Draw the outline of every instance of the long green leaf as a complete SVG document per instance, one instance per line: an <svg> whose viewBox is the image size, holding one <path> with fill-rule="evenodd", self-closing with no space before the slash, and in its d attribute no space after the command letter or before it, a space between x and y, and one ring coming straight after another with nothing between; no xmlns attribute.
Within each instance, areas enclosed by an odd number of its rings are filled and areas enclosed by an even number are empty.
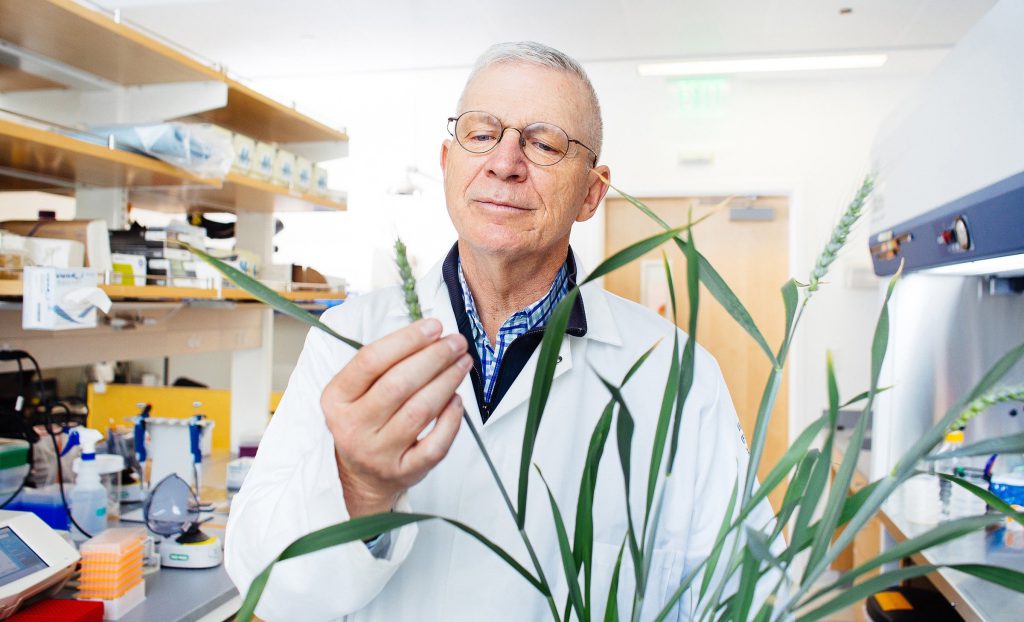
<svg viewBox="0 0 1024 622"><path fill-rule="evenodd" d="M704 256L698 254L701 281L712 295L741 327L751 336L774 365L778 364L774 353L755 323L747 310L725 281ZM630 203L636 207L666 230L671 229L667 222L662 219L641 201L609 183L607 179L603 178L606 183ZM685 252L686 242L677 237L675 241L678 247Z"/></svg>
<svg viewBox="0 0 1024 622"><path fill-rule="evenodd" d="M805 614L798 615L797 622L812 622L853 605L861 602L873 594L906 580L926 575L937 570L937 566L925 565L916 565L884 573L839 593L836 597L819 607Z"/></svg>
<svg viewBox="0 0 1024 622"><path fill-rule="evenodd" d="M849 399L839 406L840 409L844 409L852 405L865 400L869 397L870 393L869 391L865 391ZM892 389L892 386L887 386L885 387L879 387L874 394L878 395Z"/></svg>
<svg viewBox="0 0 1024 622"><path fill-rule="evenodd" d="M736 593L732 597L731 606L735 612L735 616L729 616L736 620L748 620L756 585L756 581L760 567L757 545L748 540L743 550L743 560L741 564L739 583ZM771 557L766 544L763 552L767 557ZM744 529L748 534L752 530ZM723 619L729 614L723 614Z"/></svg>
<svg viewBox="0 0 1024 622"><path fill-rule="evenodd" d="M679 394L676 400L676 407L673 422L669 458L669 463L666 468L666 475L670 475L672 467L675 461L678 448L678 441L682 423L682 412L693 385L695 371L697 328L698 315L700 302L699 283L701 272L695 240L691 229L688 243L683 250L687 260L687 293L689 308L687 334L680 371L682 375L678 388Z"/></svg>
<svg viewBox="0 0 1024 622"><path fill-rule="evenodd" d="M1001 567L979 564L952 564L947 567L963 572L984 580L1010 589L1019 592L1024 592L1024 573L1010 568Z"/></svg>
<svg viewBox="0 0 1024 622"><path fill-rule="evenodd" d="M722 550L722 546L716 545L712 549L705 567L704 573L699 591L698 601L703 599L715 573ZM724 542L726 534L729 532L732 518L738 494L738 481L734 481L730 496L723 519L715 539L715 543Z"/></svg>
<svg viewBox="0 0 1024 622"><path fill-rule="evenodd" d="M520 462L517 519L517 526L521 531L524 527L526 516L530 467L534 448L543 413L551 388L559 350L572 309L580 290L576 287L570 290L556 306L550 317L543 336L529 401Z"/></svg>
<svg viewBox="0 0 1024 622"><path fill-rule="evenodd" d="M967 456L989 455L997 453L1012 454L1024 452L1024 432L1005 436L988 439L953 450L927 455L925 459L931 461L943 460L949 458Z"/></svg>
<svg viewBox="0 0 1024 622"><path fill-rule="evenodd" d="M859 577L885 564L903 559L925 550L1001 522L1003 517L995 515L981 515L947 521L915 537L896 544L870 560L844 573L831 583L806 599L802 606L816 600L830 591L842 585L851 584Z"/></svg>
<svg viewBox="0 0 1024 622"><path fill-rule="evenodd" d="M794 328L794 319L796 314L799 296L797 284L795 279L790 279L782 286L781 290L784 306L786 321L786 326L784 335L789 336Z"/></svg>
<svg viewBox="0 0 1024 622"><path fill-rule="evenodd" d="M618 611L618 590L621 567L625 545L624 540L619 550L610 583L605 612L605 622L618 622L619 618Z"/></svg>
<svg viewBox="0 0 1024 622"><path fill-rule="evenodd" d="M940 566L926 565L910 566L885 573L857 585L839 594L832 600L806 614L798 616L798 622L812 622L857 603L875 593L900 582L932 573L943 567L960 571L989 582L1003 586L1018 592L1024 592L1024 573L1008 568L979 564L948 564Z"/></svg>
<svg viewBox="0 0 1024 622"><path fill-rule="evenodd" d="M753 490L763 453L772 415L782 380L782 369L773 366L769 373L769 377L764 388L757 412L755 422L754 432L750 443L748 465L742 499L745 506Z"/></svg>
<svg viewBox="0 0 1024 622"><path fill-rule="evenodd" d="M541 344L529 401L520 463L517 520L517 526L522 531L526 519L530 466L536 439L553 380L558 353L575 299L579 294L579 287L612 271L616 270L656 248L688 228L688 226L674 229L649 237L624 248L599 264L591 274L560 301L552 313L546 326Z"/></svg>
<svg viewBox="0 0 1024 622"><path fill-rule="evenodd" d="M458 521L428 514L390 512L360 517L314 531L297 539L285 548L252 582L240 608L236 620L247 621L251 619L275 564L285 560L315 552L326 548L369 538L413 523L435 519L442 520L468 534L483 544L502 559L542 593L546 593L545 589L537 579L511 556L497 545L474 529Z"/></svg>
<svg viewBox="0 0 1024 622"><path fill-rule="evenodd" d="M966 406L986 393L1010 371L1024 356L1024 342L1004 354L986 373L973 388L969 394L963 397L950 407L942 418L918 440L909 449L894 469L894 473L901 477L912 472L920 460L934 447L938 445L949 428L961 415Z"/></svg>
<svg viewBox="0 0 1024 622"><path fill-rule="evenodd" d="M779 536L795 511L801 507L811 475L822 454L818 449L811 449L800 460L793 478L786 490L781 507L778 512L776 526L772 537Z"/></svg>
<svg viewBox="0 0 1024 622"><path fill-rule="evenodd" d="M197 248L183 242L174 242L187 250L206 263L210 265L222 274L230 281L256 298L282 313L310 326L321 330L352 347L358 349L362 347L361 343L341 335L323 323L315 316L309 313L294 303L245 273Z"/></svg>
<svg viewBox="0 0 1024 622"><path fill-rule="evenodd" d="M1024 512L1020 512L1016 510L1010 505L993 493L970 482L962 478L940 472L937 476L962 487L984 501L989 506L1021 524L1024 524Z"/></svg>
<svg viewBox="0 0 1024 622"><path fill-rule="evenodd" d="M599 465L610 430L614 407L614 400L609 400L592 433L580 486L575 523L573 553L577 572L581 567L585 567L584 602L587 609L591 607L591 579L593 572L593 506Z"/></svg>
<svg viewBox="0 0 1024 622"><path fill-rule="evenodd" d="M679 347L678 330L673 330L673 347L668 377L660 408L653 446L647 482L647 492L644 517L643 537L645 541L648 525L648 521L653 501L668 434L673 405L678 396L679 370ZM677 312L675 291L671 269L666 255L663 254L663 262L670 295L672 319L674 324Z"/></svg>
<svg viewBox="0 0 1024 622"><path fill-rule="evenodd" d="M873 489L861 508L851 519L847 527L830 547L830 540L838 524L838 517L845 499L857 460L856 448L861 446L867 423L872 415L872 408L877 391L881 368L888 347L889 333L889 315L888 308L897 282L902 273L902 264L890 280L879 315L872 342L869 396L862 415L855 428L848 446L855 449L846 452L833 481L834 491L839 494L830 494L819 529L812 544L804 582L791 598L790 603L806 594L814 580L824 572L828 566L852 541L858 531L878 509L882 502L899 482L888 482Z"/></svg>
<svg viewBox="0 0 1024 622"><path fill-rule="evenodd" d="M697 224L697 223L664 231L634 243L622 249L600 263L580 284L581 286L595 280L628 264L676 237L682 232Z"/></svg>
<svg viewBox="0 0 1024 622"><path fill-rule="evenodd" d="M822 417L813 422L800 434L766 476L745 507L744 517L773 491L779 485L783 482L788 474L804 456L825 423Z"/></svg>
<svg viewBox="0 0 1024 622"><path fill-rule="evenodd" d="M636 533L631 506L631 452L634 427L634 421L620 394L616 388L615 396L619 405L616 423L616 434L618 450L623 478L628 530L628 539L631 555L634 561L634 567L636 578L637 593L642 597L645 591L644 578L642 573L643 561Z"/></svg>
<svg viewBox="0 0 1024 622"><path fill-rule="evenodd" d="M571 600L581 622L587 622L589 618L589 612L584 603L578 579L578 572L570 545L564 522L556 501L546 480L538 467L537 470L546 489L551 507L563 569Z"/></svg>

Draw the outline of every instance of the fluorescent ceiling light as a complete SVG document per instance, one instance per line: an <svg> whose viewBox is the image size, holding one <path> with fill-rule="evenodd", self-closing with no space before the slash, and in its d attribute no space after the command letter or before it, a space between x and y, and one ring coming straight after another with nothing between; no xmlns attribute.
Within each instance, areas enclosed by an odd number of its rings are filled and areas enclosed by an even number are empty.
<svg viewBox="0 0 1024 622"><path fill-rule="evenodd" d="M923 273L941 275L972 276L979 275L1014 276L1024 275L1024 253L1006 256L936 267L920 271Z"/></svg>
<svg viewBox="0 0 1024 622"><path fill-rule="evenodd" d="M681 61L644 64L638 65L638 73L642 76L686 76L749 73L850 69L882 67L887 61L887 54L863 54L857 55L808 56L769 57Z"/></svg>

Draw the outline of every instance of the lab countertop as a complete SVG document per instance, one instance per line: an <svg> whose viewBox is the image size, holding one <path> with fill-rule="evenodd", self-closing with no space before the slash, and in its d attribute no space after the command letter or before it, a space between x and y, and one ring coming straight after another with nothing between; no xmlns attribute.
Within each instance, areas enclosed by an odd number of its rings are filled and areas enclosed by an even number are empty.
<svg viewBox="0 0 1024 622"><path fill-rule="evenodd" d="M196 622L222 622L233 617L241 603L241 597L226 572L223 563L217 567L206 569L188 569L162 568L145 576L145 600L120 618L118 622ZM224 486L226 467L229 457L225 455L215 455L203 464L201 479L203 485L200 498L204 503L211 502L215 505L214 519L203 526L203 531L223 540L224 534L223 528L227 518L226 490ZM141 523L129 522L120 522L110 526L141 527ZM74 590L66 586L60 597L73 597Z"/></svg>
<svg viewBox="0 0 1024 622"><path fill-rule="evenodd" d="M955 570L943 568L927 578L949 601L966 622L1020 620L1024 611L1024 595ZM912 563L937 565L959 563L977 563L1004 567L1024 572L1024 550L1007 548L1003 544L1003 528L981 532L975 532L942 545L930 548L912 557ZM935 527L935 524L917 524L905 518L903 488L895 491L883 505L878 515L889 535L897 542L902 542L920 535ZM869 450L861 449L858 456L858 469L864 478L868 480ZM837 437L837 454L841 454L847 447L841 432Z"/></svg>

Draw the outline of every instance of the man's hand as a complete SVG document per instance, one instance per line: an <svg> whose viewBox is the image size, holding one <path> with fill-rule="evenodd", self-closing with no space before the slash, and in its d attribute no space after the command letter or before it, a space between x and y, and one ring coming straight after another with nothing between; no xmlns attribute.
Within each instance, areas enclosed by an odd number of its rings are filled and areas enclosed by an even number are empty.
<svg viewBox="0 0 1024 622"><path fill-rule="evenodd" d="M360 349L350 362L326 385L321 397L321 405L334 440L338 468L347 508L351 517L389 511L401 493L422 479L446 454L458 432L462 411L462 400L454 393L472 366L465 338L458 333L439 339L443 326L435 319L425 319L390 334ZM416 439L432 421L434 428L421 439Z"/></svg>

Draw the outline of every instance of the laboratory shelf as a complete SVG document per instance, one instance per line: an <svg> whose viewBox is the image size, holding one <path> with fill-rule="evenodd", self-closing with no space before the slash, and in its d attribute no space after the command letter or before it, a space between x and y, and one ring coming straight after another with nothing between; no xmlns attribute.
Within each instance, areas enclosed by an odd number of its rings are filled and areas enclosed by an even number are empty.
<svg viewBox="0 0 1024 622"><path fill-rule="evenodd" d="M112 300L199 300L256 301L254 297L246 291L232 288L225 288L221 290L202 288L152 285L144 286L118 285L101 285L100 289L104 290ZM347 298L345 293L316 290L293 290L276 292L291 301L340 300ZM0 280L0 297L21 297L23 291L22 282L17 280Z"/></svg>
<svg viewBox="0 0 1024 622"><path fill-rule="evenodd" d="M46 130L7 120L0 119L0 167L15 170L36 179L36 188L50 188L61 190L78 186L113 187L155 187L191 185L207 186L217 184L216 180L205 179L189 172L152 158L91 143ZM25 189L25 180L14 176L0 175L0 190Z"/></svg>
<svg viewBox="0 0 1024 622"><path fill-rule="evenodd" d="M185 204L193 210L235 212L260 212L307 211L318 208L342 211L347 209L346 201L299 191L261 179L243 175L236 172L230 172L220 187L196 187L163 188L156 191L146 190L132 192L132 205L157 211L180 212Z"/></svg>
<svg viewBox="0 0 1024 622"><path fill-rule="evenodd" d="M219 70L196 59L188 54L115 20L112 16L69 0L0 0L0 38L26 50L120 85L144 85L209 81L222 82L228 86L227 106L194 116L264 141L283 143L319 142L344 142L349 139L344 132L326 125L253 90Z"/></svg>

